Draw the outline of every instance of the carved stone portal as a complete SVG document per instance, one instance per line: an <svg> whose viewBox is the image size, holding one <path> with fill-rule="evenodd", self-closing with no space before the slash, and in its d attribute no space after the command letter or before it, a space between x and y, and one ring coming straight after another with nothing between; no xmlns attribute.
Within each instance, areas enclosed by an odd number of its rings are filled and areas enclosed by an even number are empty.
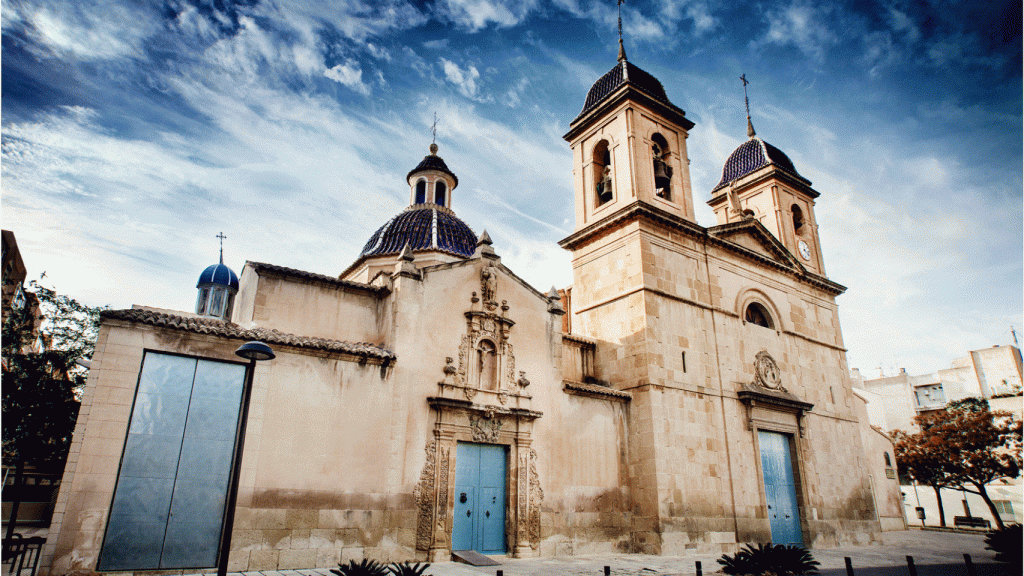
<svg viewBox="0 0 1024 576"><path fill-rule="evenodd" d="M436 417L432 437L426 448L426 460L414 493L418 509L416 547L430 563L449 559L451 552L452 510L455 496L455 471L459 442L470 442L503 445L507 447L508 485L506 512L506 549L515 557L531 557L540 546L540 508L544 498L537 465L538 455L531 447L532 422L542 415L529 409L475 404L462 398L430 397L428 401Z"/></svg>

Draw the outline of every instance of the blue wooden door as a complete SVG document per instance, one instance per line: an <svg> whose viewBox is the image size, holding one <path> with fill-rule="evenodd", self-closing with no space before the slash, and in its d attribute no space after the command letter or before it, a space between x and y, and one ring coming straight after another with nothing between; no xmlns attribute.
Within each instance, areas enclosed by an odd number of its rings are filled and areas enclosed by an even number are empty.
<svg viewBox="0 0 1024 576"><path fill-rule="evenodd" d="M790 450L790 440L787 435L765 431L759 431L759 439L763 477L773 544L788 544L803 545L802 536L794 475Z"/></svg>
<svg viewBox="0 0 1024 576"><path fill-rule="evenodd" d="M506 451L504 446L466 443L460 442L457 447L456 462L455 497L452 550L474 550L486 554L500 554L505 552L505 521Z"/></svg>

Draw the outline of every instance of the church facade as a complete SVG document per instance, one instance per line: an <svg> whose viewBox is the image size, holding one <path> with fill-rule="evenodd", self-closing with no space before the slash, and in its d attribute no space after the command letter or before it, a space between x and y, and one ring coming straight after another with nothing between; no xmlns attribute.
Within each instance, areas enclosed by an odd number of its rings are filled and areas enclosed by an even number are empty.
<svg viewBox="0 0 1024 576"><path fill-rule="evenodd" d="M786 155L754 134L731 155L709 200L719 223L708 229L695 223L685 139L694 125L669 99L659 81L622 57L594 86L565 137L572 151L577 226L560 244L573 254L574 285L540 292L504 265L485 231L478 236L451 210L459 179L431 146L430 154L407 175L411 204L374 233L355 262L337 277L248 261L238 277L221 262L201 274L195 314L143 307L105 312L43 563L48 573L211 569L226 556L228 571L328 567L349 559L446 561L455 549L521 557L617 552L666 554L730 551L743 542L794 543L812 547L871 542L880 529L875 492L891 490L884 479L872 479L861 441L860 400L851 390L835 299L845 288L826 278L814 213L815 191ZM240 362L235 349L253 339L268 344L276 357L267 361Z"/></svg>

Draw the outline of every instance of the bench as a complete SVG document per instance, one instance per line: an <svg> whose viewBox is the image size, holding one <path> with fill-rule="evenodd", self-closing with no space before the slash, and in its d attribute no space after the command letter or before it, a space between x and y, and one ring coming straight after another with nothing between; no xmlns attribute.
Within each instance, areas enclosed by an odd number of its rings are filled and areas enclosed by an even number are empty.
<svg viewBox="0 0 1024 576"><path fill-rule="evenodd" d="M989 529L991 525L990 521L979 517L961 516L954 516L954 527L963 527L982 528Z"/></svg>

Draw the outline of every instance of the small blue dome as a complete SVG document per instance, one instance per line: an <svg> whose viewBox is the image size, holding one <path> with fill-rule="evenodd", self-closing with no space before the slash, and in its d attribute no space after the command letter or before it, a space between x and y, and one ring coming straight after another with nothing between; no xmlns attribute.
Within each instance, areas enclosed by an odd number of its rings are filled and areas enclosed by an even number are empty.
<svg viewBox="0 0 1024 576"><path fill-rule="evenodd" d="M223 263L219 263L208 267L202 272L197 283L197 287L208 284L227 286L236 290L240 287L237 275Z"/></svg>

